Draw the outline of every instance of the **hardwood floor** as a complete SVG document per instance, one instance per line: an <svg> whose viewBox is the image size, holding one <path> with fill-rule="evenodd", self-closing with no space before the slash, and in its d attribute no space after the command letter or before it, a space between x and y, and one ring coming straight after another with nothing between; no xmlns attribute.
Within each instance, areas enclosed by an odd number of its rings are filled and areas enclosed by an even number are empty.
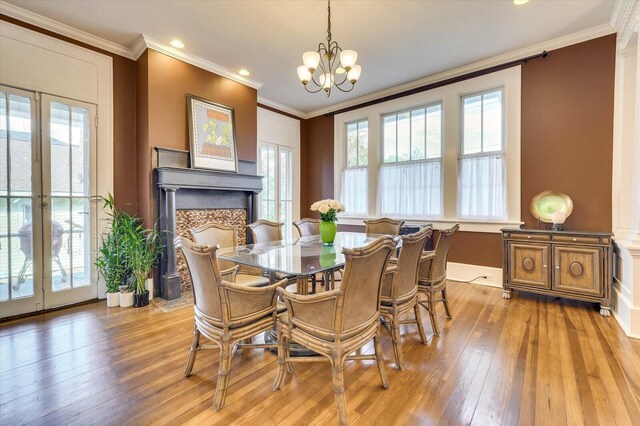
<svg viewBox="0 0 640 426"><path fill-rule="evenodd" d="M395 369L390 338L383 332L383 346L390 389L382 390L376 368L372 362L351 362L345 370L346 396L351 424L508 424L640 424L640 341L627 338L614 319L601 317L594 305L559 300L516 292L510 301L501 299L501 289L452 282L448 284L453 320L446 320L441 305L438 310L442 336L432 337L427 314L422 312L429 339L428 345L421 345L415 326L402 329L406 371ZM193 377L182 377L191 336L192 310L188 308L165 314L153 306L140 309L110 309L102 302L0 324L0 424L242 424L337 424L329 363L295 364L295 374L288 375L280 392L270 389L278 367L276 357L265 350L239 351L234 356L226 407L217 414L211 408L217 373L218 351L203 351L197 357Z"/></svg>

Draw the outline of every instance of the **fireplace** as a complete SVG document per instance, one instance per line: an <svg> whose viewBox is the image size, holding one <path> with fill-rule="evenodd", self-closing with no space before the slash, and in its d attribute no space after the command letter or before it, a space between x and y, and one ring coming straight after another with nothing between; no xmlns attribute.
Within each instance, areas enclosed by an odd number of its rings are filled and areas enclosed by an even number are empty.
<svg viewBox="0 0 640 426"><path fill-rule="evenodd" d="M262 189L262 177L256 174L256 165L252 162L238 161L239 173L233 173L189 168L189 152L184 151L156 148L154 175L154 186L156 190L154 194L154 214L165 245L163 256L159 264L154 270L154 296L169 300L178 299L183 291L190 288L187 270L183 260L177 255L174 243L175 236L187 236L189 229L210 221L214 221L235 226L239 231L238 239L240 243L250 242L246 227L248 223L255 221L257 195Z"/></svg>

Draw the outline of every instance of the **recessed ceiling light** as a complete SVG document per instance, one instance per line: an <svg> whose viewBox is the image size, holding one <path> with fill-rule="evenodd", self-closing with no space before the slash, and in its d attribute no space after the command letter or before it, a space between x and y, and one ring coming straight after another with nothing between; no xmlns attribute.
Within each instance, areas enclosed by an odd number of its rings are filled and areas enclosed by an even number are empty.
<svg viewBox="0 0 640 426"><path fill-rule="evenodd" d="M175 48L181 49L185 47L185 46L181 41L177 39L174 39L170 41L170 45L174 47Z"/></svg>
<svg viewBox="0 0 640 426"><path fill-rule="evenodd" d="M237 72L241 75L244 76L249 76L250 74L251 73L247 70L245 69L241 69Z"/></svg>
<svg viewBox="0 0 640 426"><path fill-rule="evenodd" d="M529 2L529 0L514 0L514 4L517 5L522 5Z"/></svg>

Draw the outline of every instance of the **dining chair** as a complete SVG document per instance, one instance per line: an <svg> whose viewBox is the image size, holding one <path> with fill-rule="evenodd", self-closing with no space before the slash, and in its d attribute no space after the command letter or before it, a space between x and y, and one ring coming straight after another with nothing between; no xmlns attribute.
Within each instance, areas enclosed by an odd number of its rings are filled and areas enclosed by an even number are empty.
<svg viewBox="0 0 640 426"><path fill-rule="evenodd" d="M191 375L198 350L219 348L220 355L217 384L212 408L217 412L224 406L231 366L232 356L236 347L253 348L274 348L277 344L246 344L240 343L273 328L278 314L277 305L277 289L287 282L283 281L264 287L250 287L226 281L222 277L216 257L217 247L196 245L186 238L178 237L175 241L176 246L184 255L193 286L194 312L194 321L193 336L188 359L184 374L186 378ZM201 336L211 341L214 345L201 345L200 340Z"/></svg>
<svg viewBox="0 0 640 426"><path fill-rule="evenodd" d="M279 241L283 239L282 228L284 224L282 223L261 219L247 226L252 234L253 244L276 241Z"/></svg>
<svg viewBox="0 0 640 426"><path fill-rule="evenodd" d="M424 260L421 264L418 273L418 290L419 294L423 294L427 297L426 301L422 300L418 302L429 312L432 328L435 335L439 335L437 319L435 312L435 302L442 302L444 306L446 315L450 319L451 315L446 292L447 260L449 250L454 234L459 230L459 223L449 229L439 231L439 237L434 250L423 252L426 255L432 252L433 256L423 256ZM437 292L441 294L440 298L436 299Z"/></svg>
<svg viewBox="0 0 640 426"><path fill-rule="evenodd" d="M277 391L282 385L286 372L294 372L290 367L292 362L307 362L322 361L316 357L290 357L288 350L289 342L295 342L321 355L329 360L332 368L334 392L340 425L347 425L348 421L345 396L344 366L345 360L375 360L377 365L383 388L388 388L388 382L384 368L383 359L379 341L380 331L380 297L381 285L390 256L397 244L391 236L382 236L363 248L343 249L345 260L345 269L342 283L340 288L312 295L298 295L281 288L277 290L287 306L287 311L277 319L278 351L279 367L273 387ZM348 356L353 352L373 340L374 346L374 354Z"/></svg>
<svg viewBox="0 0 640 426"><path fill-rule="evenodd" d="M384 217L379 219L371 220L365 220L365 232L368 234L374 234L387 235L398 236L400 233L400 229L404 222L405 221L400 221L389 218Z"/></svg>
<svg viewBox="0 0 640 426"><path fill-rule="evenodd" d="M423 344L427 344L426 338L420 314L420 308L418 304L418 292L417 287L419 267L425 242L432 235L432 229L427 227L414 234L400 236L402 242L399 257L391 258L382 284L381 299L381 318L385 327L391 336L392 340L396 365L400 370L404 370L400 330L400 324L416 324ZM412 310L415 318L401 321L400 317L410 312Z"/></svg>
<svg viewBox="0 0 640 426"><path fill-rule="evenodd" d="M297 221L294 221L293 224L296 228L301 238L302 237L318 235L320 234L319 226L320 228L320 220L311 218L304 218Z"/></svg>
<svg viewBox="0 0 640 426"><path fill-rule="evenodd" d="M194 242L199 245L218 246L221 248L233 247L237 246L237 230L234 226L212 222L200 226L189 230L189 235ZM269 284L269 280L265 275L264 269L243 265L239 265L235 277L235 283L250 286L263 286ZM234 267L236 263L218 258L218 262L221 268L226 269Z"/></svg>

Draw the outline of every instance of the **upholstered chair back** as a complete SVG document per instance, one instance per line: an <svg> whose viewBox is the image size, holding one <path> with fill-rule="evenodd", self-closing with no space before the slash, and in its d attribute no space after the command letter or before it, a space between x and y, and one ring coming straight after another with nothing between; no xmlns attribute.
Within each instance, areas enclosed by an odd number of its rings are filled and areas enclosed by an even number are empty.
<svg viewBox="0 0 640 426"><path fill-rule="evenodd" d="M293 224L299 232L300 237L304 237L317 235L321 234L319 229L320 225L320 220L316 219L308 218L304 218L297 221L294 221Z"/></svg>
<svg viewBox="0 0 640 426"><path fill-rule="evenodd" d="M216 257L217 246L197 245L187 239L182 237L175 238L176 247L183 253L191 278L193 290L194 303L197 311L205 315L215 322L222 322L223 318L219 284L222 278Z"/></svg>
<svg viewBox="0 0 640 426"><path fill-rule="evenodd" d="M342 295L342 312L337 311L337 318L343 318L341 329L335 331L339 333L345 333L369 325L371 321L379 316L379 309L381 284L391 253L396 249L396 242L392 237L386 236L379 238L367 246L354 249L343 249L346 261L343 278L340 288Z"/></svg>
<svg viewBox="0 0 640 426"><path fill-rule="evenodd" d="M459 230L459 224L455 224L452 228L445 230L441 230L439 233L439 238L435 248L435 257L432 261L431 270L429 276L431 282L436 282L445 277L447 272L446 268L449 249L454 235Z"/></svg>
<svg viewBox="0 0 640 426"><path fill-rule="evenodd" d="M237 246L237 237L235 227L223 224L211 222L189 230L189 235L196 245L211 246L218 246L221 248ZM236 264L232 262L220 259L218 261L221 268L224 270L231 268Z"/></svg>
<svg viewBox="0 0 640 426"><path fill-rule="evenodd" d="M400 229L404 222L388 218L380 218L373 220L365 220L365 229L367 234L374 234L387 235L398 236L400 233Z"/></svg>
<svg viewBox="0 0 640 426"><path fill-rule="evenodd" d="M283 223L274 222L266 220L259 220L247 226L251 232L254 244L267 242L278 241L283 240L282 233L282 229Z"/></svg>
<svg viewBox="0 0 640 426"><path fill-rule="evenodd" d="M392 288L383 288L383 295L387 296L387 294L394 299L401 299L406 296L417 290L418 270L423 250L426 240L432 235L432 229L429 226L416 233L400 237L402 240L402 244L396 265L397 269L392 279L385 280L384 287L390 286Z"/></svg>

